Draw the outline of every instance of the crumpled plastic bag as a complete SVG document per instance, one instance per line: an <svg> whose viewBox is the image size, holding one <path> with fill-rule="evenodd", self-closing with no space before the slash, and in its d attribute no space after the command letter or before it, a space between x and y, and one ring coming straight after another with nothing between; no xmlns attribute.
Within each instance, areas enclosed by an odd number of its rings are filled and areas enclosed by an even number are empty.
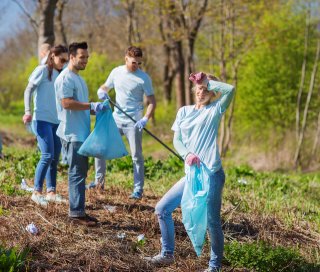
<svg viewBox="0 0 320 272"><path fill-rule="evenodd" d="M207 228L207 198L209 190L210 184L209 182L210 178L204 165L201 163L199 168L195 165L189 166L191 167L186 166L186 178L185 185L181 202L182 216L182 221L194 248L197 255L198 256L202 255L201 254L204 242Z"/></svg>
<svg viewBox="0 0 320 272"><path fill-rule="evenodd" d="M96 157L101 159L108 160L122 157L128 155L126 148L116 124L113 118L111 109L107 99L106 101L102 102L109 107L107 110L99 112L96 117L96 121L94 129L79 149L78 154L85 156L92 157Z"/></svg>

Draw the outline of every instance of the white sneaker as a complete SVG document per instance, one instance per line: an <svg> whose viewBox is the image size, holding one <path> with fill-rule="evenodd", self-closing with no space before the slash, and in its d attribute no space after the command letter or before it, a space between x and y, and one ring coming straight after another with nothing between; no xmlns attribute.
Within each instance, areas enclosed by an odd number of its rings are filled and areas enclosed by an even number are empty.
<svg viewBox="0 0 320 272"><path fill-rule="evenodd" d="M66 204L67 202L67 200L60 195L59 194L55 194L53 195L46 195L46 198L45 199L49 202L53 202L61 204L61 203Z"/></svg>
<svg viewBox="0 0 320 272"><path fill-rule="evenodd" d="M33 193L31 198L34 202L43 207L47 207L48 206L48 202L44 196L42 195L35 194Z"/></svg>
<svg viewBox="0 0 320 272"><path fill-rule="evenodd" d="M154 265L169 265L173 263L174 263L174 256L172 255L164 255L158 254L158 255L151 257L144 257L144 261L145 260Z"/></svg>

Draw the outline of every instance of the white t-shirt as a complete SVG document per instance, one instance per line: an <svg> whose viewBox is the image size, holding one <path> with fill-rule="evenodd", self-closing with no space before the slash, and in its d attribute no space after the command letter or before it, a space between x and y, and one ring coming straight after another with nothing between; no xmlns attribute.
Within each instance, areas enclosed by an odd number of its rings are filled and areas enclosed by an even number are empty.
<svg viewBox="0 0 320 272"><path fill-rule="evenodd" d="M139 69L137 71L133 72L128 71L126 66L124 65L113 69L105 83L105 86L109 89L115 88L116 98L116 102L118 106L136 120L142 119L143 111L143 95L149 96L154 94L151 80L148 74ZM113 114L114 118L118 125L118 126L122 124L127 125L134 125L133 121L127 117L119 110L116 107Z"/></svg>

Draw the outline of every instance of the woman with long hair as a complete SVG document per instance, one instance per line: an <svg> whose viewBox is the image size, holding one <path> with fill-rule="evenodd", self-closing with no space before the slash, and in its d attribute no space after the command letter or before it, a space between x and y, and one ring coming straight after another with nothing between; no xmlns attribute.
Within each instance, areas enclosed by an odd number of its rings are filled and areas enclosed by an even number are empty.
<svg viewBox="0 0 320 272"><path fill-rule="evenodd" d="M41 152L41 157L36 168L34 182L34 191L31 198L34 202L46 208L49 202L64 203L67 201L56 193L56 188L57 166L59 159L61 148L61 143L59 137L55 134L59 123L57 114L55 93L54 84L55 80L63 68L64 64L68 61L68 49L62 45L58 45L51 48L47 59L46 64L38 66L33 72L29 78L29 82L25 90L24 97L25 113L23 117L24 124L31 124L34 132L37 138L38 146ZM42 194L44 179L46 179L46 188L47 192L46 197ZM33 93L33 100L34 108L32 117L31 108L31 99Z"/></svg>

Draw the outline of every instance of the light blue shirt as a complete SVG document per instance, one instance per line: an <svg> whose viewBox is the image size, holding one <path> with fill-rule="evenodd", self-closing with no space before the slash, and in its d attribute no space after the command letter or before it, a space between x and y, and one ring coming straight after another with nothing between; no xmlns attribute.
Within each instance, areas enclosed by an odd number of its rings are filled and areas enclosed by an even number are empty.
<svg viewBox="0 0 320 272"><path fill-rule="evenodd" d="M29 78L29 82L37 86L35 90L33 99L34 107L33 120L45 121L50 123L59 124L57 113L55 95L54 83L59 74L57 70L53 69L51 80L51 82L48 78L48 69L46 65L40 65L36 67L36 68L30 76Z"/></svg>
<svg viewBox="0 0 320 272"><path fill-rule="evenodd" d="M133 72L128 71L127 67L124 65L113 69L105 83L105 86L109 89L115 88L116 98L116 102L118 106L136 120L141 119L143 114L143 95L149 96L154 94L152 86L152 82L148 74L143 71L139 69L137 71ZM113 114L114 118L118 124L123 124L127 125L130 124L134 125L133 121L132 121L122 113L116 107Z"/></svg>
<svg viewBox="0 0 320 272"><path fill-rule="evenodd" d="M88 103L88 91L87 86L85 82L80 75L73 72L68 68L67 68L62 71L58 77L55 82L55 86L57 106L58 117L60 122L59 126L57 130L57 135L61 138L68 142L84 142L90 133L90 110L68 110L63 108L61 104L61 99L66 98L72 98L80 102Z"/></svg>
<svg viewBox="0 0 320 272"><path fill-rule="evenodd" d="M223 95L219 99L200 109L196 109L195 105L185 106L179 109L176 119L172 127L174 131L181 134L181 141L187 151L197 155L207 168L211 175L221 168L221 162L217 140L219 125L222 116L232 100L234 87L231 85L225 83L214 81L210 81L210 85L208 85L208 89L219 92ZM178 153L187 153L184 150L181 152Z"/></svg>

